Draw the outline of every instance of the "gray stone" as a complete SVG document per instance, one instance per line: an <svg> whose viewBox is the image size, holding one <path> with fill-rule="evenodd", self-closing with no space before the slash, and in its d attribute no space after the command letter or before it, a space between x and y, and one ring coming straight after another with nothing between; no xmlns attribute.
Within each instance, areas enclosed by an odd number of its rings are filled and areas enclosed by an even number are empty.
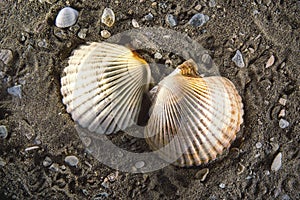
<svg viewBox="0 0 300 200"><path fill-rule="evenodd" d="M6 126L2 125L0 127L0 138L3 139L7 138L8 134L8 132Z"/></svg>
<svg viewBox="0 0 300 200"><path fill-rule="evenodd" d="M12 95L17 97L22 98L22 94L21 85L17 85L12 87L11 87L7 89L7 92Z"/></svg>
<svg viewBox="0 0 300 200"><path fill-rule="evenodd" d="M245 67L245 65L242 54L241 53L238 49L236 52L236 53L232 59L232 60L235 64L237 66L241 68Z"/></svg>
<svg viewBox="0 0 300 200"><path fill-rule="evenodd" d="M199 27L205 24L209 19L209 17L208 16L201 13L199 13L195 14L189 21L188 24L192 25L194 27Z"/></svg>
<svg viewBox="0 0 300 200"><path fill-rule="evenodd" d="M65 156L65 161L68 165L73 167L78 165L79 161L77 157L75 156L67 156L66 158Z"/></svg>

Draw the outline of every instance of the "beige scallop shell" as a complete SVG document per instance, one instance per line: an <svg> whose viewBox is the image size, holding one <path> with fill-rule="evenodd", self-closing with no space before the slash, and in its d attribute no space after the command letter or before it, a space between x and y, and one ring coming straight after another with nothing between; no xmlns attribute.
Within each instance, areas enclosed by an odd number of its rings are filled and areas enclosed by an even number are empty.
<svg viewBox="0 0 300 200"><path fill-rule="evenodd" d="M162 158L179 166L196 166L214 159L228 147L235 138L242 122L243 106L240 96L232 83L226 78L217 76L201 78L197 75L196 66L192 61L187 61L176 68L173 73L166 77L159 83L157 92L151 110L151 116L146 127L145 132L146 141Z"/></svg>
<svg viewBox="0 0 300 200"><path fill-rule="evenodd" d="M138 115L140 110L143 92L148 90L148 85L150 81L150 69L147 63L128 48L116 44L112 44L104 42L100 43L95 42L82 46L76 50L69 60L69 65L64 70L65 76L61 78L61 92L63 96L63 102L67 107L67 112L71 114L74 121L78 122L83 128L87 128L90 131L102 134L110 134L129 127L137 122Z"/></svg>

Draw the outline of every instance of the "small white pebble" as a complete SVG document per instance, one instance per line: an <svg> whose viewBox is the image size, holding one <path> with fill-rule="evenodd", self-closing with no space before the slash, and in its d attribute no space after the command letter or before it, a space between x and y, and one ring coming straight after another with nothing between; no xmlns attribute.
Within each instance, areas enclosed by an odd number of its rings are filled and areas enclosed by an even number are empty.
<svg viewBox="0 0 300 200"><path fill-rule="evenodd" d="M82 29L78 32L78 37L82 39L85 39L88 31L88 29L84 28Z"/></svg>
<svg viewBox="0 0 300 200"><path fill-rule="evenodd" d="M287 101L286 99L282 98L280 98L278 102L283 106L285 106Z"/></svg>
<svg viewBox="0 0 300 200"><path fill-rule="evenodd" d="M289 126L289 122L288 121L284 119L280 119L279 122L279 127L283 129L288 127Z"/></svg>
<svg viewBox="0 0 300 200"><path fill-rule="evenodd" d="M271 166L271 170L275 172L279 170L281 168L282 164L282 154L281 152L277 154L273 161Z"/></svg>
<svg viewBox="0 0 300 200"><path fill-rule="evenodd" d="M144 161L139 161L135 163L135 167L138 169L144 167L145 163Z"/></svg>
<svg viewBox="0 0 300 200"><path fill-rule="evenodd" d="M111 35L111 33L107 30L102 30L101 32L101 36L106 39L110 37Z"/></svg>
<svg viewBox="0 0 300 200"><path fill-rule="evenodd" d="M154 58L157 59L161 59L162 57L162 55L158 52L157 51L154 55Z"/></svg>
<svg viewBox="0 0 300 200"><path fill-rule="evenodd" d="M47 158L46 156L43 162L43 166L45 167L49 167L52 163L52 162L51 158L47 156Z"/></svg>
<svg viewBox="0 0 300 200"><path fill-rule="evenodd" d="M199 4L195 6L194 9L198 11L201 11L199 10L203 7Z"/></svg>
<svg viewBox="0 0 300 200"><path fill-rule="evenodd" d="M220 183L219 186L220 188L224 189L225 188L225 184L224 183Z"/></svg>
<svg viewBox="0 0 300 200"><path fill-rule="evenodd" d="M279 114L278 117L281 118L286 116L286 112L285 109L282 109Z"/></svg>
<svg viewBox="0 0 300 200"><path fill-rule="evenodd" d="M256 146L257 149L260 149L262 147L262 143L261 142L257 142L255 146Z"/></svg>
<svg viewBox="0 0 300 200"><path fill-rule="evenodd" d="M135 28L139 28L140 27L136 19L132 19L132 26Z"/></svg>
<svg viewBox="0 0 300 200"><path fill-rule="evenodd" d="M66 156L65 159L65 161L68 165L73 167L78 165L79 161L77 157L75 156Z"/></svg>

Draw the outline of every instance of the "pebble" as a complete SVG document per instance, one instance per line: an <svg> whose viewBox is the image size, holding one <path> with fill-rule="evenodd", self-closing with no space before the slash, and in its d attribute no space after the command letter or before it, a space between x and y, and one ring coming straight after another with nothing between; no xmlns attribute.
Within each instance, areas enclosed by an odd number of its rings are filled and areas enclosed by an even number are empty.
<svg viewBox="0 0 300 200"><path fill-rule="evenodd" d="M115 181L118 175L118 171L116 174L114 173L109 174L107 177L107 179L110 181L108 182L112 182L111 183Z"/></svg>
<svg viewBox="0 0 300 200"><path fill-rule="evenodd" d="M279 170L281 168L282 164L282 154L281 152L277 154L273 161L271 166L271 170L275 172Z"/></svg>
<svg viewBox="0 0 300 200"><path fill-rule="evenodd" d="M75 156L66 156L64 161L70 166L75 167L78 165L79 161L77 157Z"/></svg>
<svg viewBox="0 0 300 200"><path fill-rule="evenodd" d="M220 188L224 189L225 188L225 184L224 183L220 183L219 186Z"/></svg>
<svg viewBox="0 0 300 200"><path fill-rule="evenodd" d="M166 22L169 26L173 27L177 25L177 21L176 17L175 17L171 14L167 14L166 17Z"/></svg>
<svg viewBox="0 0 300 200"><path fill-rule="evenodd" d="M49 167L52 163L52 162L51 158L47 156L47 158L46 156L43 162L43 166L45 167Z"/></svg>
<svg viewBox="0 0 300 200"><path fill-rule="evenodd" d="M84 28L82 29L78 32L78 37L82 39L85 39L88 31L88 29Z"/></svg>
<svg viewBox="0 0 300 200"><path fill-rule="evenodd" d="M106 177L103 182L100 184L105 188L109 188L109 186L108 179Z"/></svg>
<svg viewBox="0 0 300 200"><path fill-rule="evenodd" d="M3 139L7 138L8 134L8 132L6 126L2 125L0 127L0 138Z"/></svg>
<svg viewBox="0 0 300 200"><path fill-rule="evenodd" d="M153 20L154 17L152 13L150 13L146 15L145 14L144 18L146 21L150 21Z"/></svg>
<svg viewBox="0 0 300 200"><path fill-rule="evenodd" d="M45 39L43 39L39 41L38 42L37 44L39 47L46 48L48 45Z"/></svg>
<svg viewBox="0 0 300 200"><path fill-rule="evenodd" d="M110 37L111 35L111 33L107 30L102 30L100 33L102 37L106 39Z"/></svg>
<svg viewBox="0 0 300 200"><path fill-rule="evenodd" d="M198 11L201 11L199 10L203 7L199 4L197 5L196 5L194 9Z"/></svg>
<svg viewBox="0 0 300 200"><path fill-rule="evenodd" d="M209 7L215 7L216 5L216 1L214 0L210 0L209 3Z"/></svg>
<svg viewBox="0 0 300 200"><path fill-rule="evenodd" d="M265 67L267 68L271 67L274 63L275 62L275 58L272 54L271 56L268 60Z"/></svg>
<svg viewBox="0 0 300 200"><path fill-rule="evenodd" d="M5 49L0 49L0 61L1 59L6 66L13 58L13 55L11 50Z"/></svg>
<svg viewBox="0 0 300 200"><path fill-rule="evenodd" d="M66 7L62 9L61 9L58 14L55 20L55 25L59 28L66 28L71 26L75 24L78 18L78 11L70 7Z"/></svg>
<svg viewBox="0 0 300 200"><path fill-rule="evenodd" d="M86 189L82 189L82 193L86 196L90 195L89 194L89 193Z"/></svg>
<svg viewBox="0 0 300 200"><path fill-rule="evenodd" d="M145 162L143 161L139 161L135 163L135 167L138 169L139 169L145 166Z"/></svg>
<svg viewBox="0 0 300 200"><path fill-rule="evenodd" d="M194 27L199 27L205 24L209 19L209 17L208 16L201 13L199 13L195 14L189 21L188 24L192 25Z"/></svg>
<svg viewBox="0 0 300 200"><path fill-rule="evenodd" d="M171 59L167 59L165 62L165 65L168 67L170 67L173 63Z"/></svg>
<svg viewBox="0 0 300 200"><path fill-rule="evenodd" d="M51 166L49 168L50 170L55 172L59 171L59 165L56 163L55 163L51 164Z"/></svg>
<svg viewBox="0 0 300 200"><path fill-rule="evenodd" d="M195 174L195 177L196 179L200 179L201 182L205 181L206 178L209 173L209 168L205 168L203 169L202 169Z"/></svg>
<svg viewBox="0 0 300 200"><path fill-rule="evenodd" d="M270 143L272 147L272 151L275 152L279 149L279 144L277 143L272 142Z"/></svg>
<svg viewBox="0 0 300 200"><path fill-rule="evenodd" d="M112 27L115 21L115 15L112 9L108 8L105 8L101 17L101 22L107 26L110 27Z"/></svg>
<svg viewBox="0 0 300 200"><path fill-rule="evenodd" d="M280 111L278 115L279 118L287 116L286 115L286 111L287 110L284 109L280 110Z"/></svg>
<svg viewBox="0 0 300 200"><path fill-rule="evenodd" d="M280 119L279 122L279 127L283 129L288 127L289 126L289 122L288 121L284 119Z"/></svg>
<svg viewBox="0 0 300 200"><path fill-rule="evenodd" d="M139 28L140 27L136 19L132 19L132 26L135 28Z"/></svg>
<svg viewBox="0 0 300 200"><path fill-rule="evenodd" d="M262 143L261 142L257 142L255 146L256 146L257 149L260 149L262 147Z"/></svg>
<svg viewBox="0 0 300 200"><path fill-rule="evenodd" d="M238 49L236 52L236 53L232 59L232 60L235 64L237 66L241 68L245 67L245 66L242 54L241 53Z"/></svg>
<svg viewBox="0 0 300 200"><path fill-rule="evenodd" d="M11 87L7 89L7 92L12 95L20 98L21 100L22 96L21 92L22 94L21 85L17 85L12 87Z"/></svg>
<svg viewBox="0 0 300 200"><path fill-rule="evenodd" d="M282 104L280 105L285 106L287 101L286 99L282 98L280 98L278 102L280 103L278 104Z"/></svg>
<svg viewBox="0 0 300 200"><path fill-rule="evenodd" d="M158 52L157 51L154 55L154 58L157 59L161 59L163 57L162 54L161 54Z"/></svg>

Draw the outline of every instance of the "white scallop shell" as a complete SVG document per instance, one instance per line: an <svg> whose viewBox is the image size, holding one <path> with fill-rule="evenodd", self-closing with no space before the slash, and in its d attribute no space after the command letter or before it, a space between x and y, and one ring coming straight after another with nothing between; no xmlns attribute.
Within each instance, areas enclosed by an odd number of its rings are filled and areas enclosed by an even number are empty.
<svg viewBox="0 0 300 200"><path fill-rule="evenodd" d="M151 111L151 115L145 130L146 141L152 149L157 150L158 154L164 159L180 166L196 166L209 161L215 159L217 155L222 153L225 148L229 147L231 142L234 140L242 122L243 108L241 98L232 83L226 78L214 76L202 78L197 75L195 64L190 61L187 61L181 65L171 74L163 79L159 84L157 93Z"/></svg>
<svg viewBox="0 0 300 200"><path fill-rule="evenodd" d="M59 11L59 12L57 16L55 21L55 25L60 28L64 28L69 27L75 24L78 18L78 11L70 7L66 7Z"/></svg>
<svg viewBox="0 0 300 200"><path fill-rule="evenodd" d="M140 110L143 92L148 89L148 85L150 81L150 69L147 63L128 48L116 44L112 44L104 42L100 43L93 42L88 45L81 46L79 49L75 50L73 55L69 61L69 66L64 71L66 75L61 80L61 92L63 96L63 102L67 107L67 112L71 114L74 121L78 122L82 127L87 128L91 131L102 134L108 134L122 130L136 123L138 116Z"/></svg>
<svg viewBox="0 0 300 200"><path fill-rule="evenodd" d="M115 15L112 9L108 8L105 8L101 17L101 22L107 26L110 27L112 27L115 21Z"/></svg>

